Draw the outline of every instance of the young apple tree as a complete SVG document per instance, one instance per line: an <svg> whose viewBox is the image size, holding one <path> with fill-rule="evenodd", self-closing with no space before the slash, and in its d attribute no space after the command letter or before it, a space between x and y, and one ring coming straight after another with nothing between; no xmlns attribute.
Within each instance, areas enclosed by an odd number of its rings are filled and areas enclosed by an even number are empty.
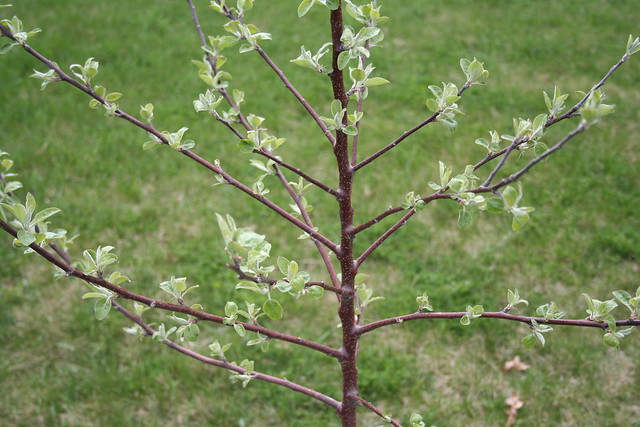
<svg viewBox="0 0 640 427"><path fill-rule="evenodd" d="M401 423L359 393L358 364L360 338L381 328L428 319L449 319L468 325L481 319L526 323L531 332L520 340L525 347L543 346L550 332L560 326L587 327L601 332L605 346L615 347L640 324L640 290L612 290L612 298L602 301L584 294L587 317L566 318L551 301L525 314L512 314L512 309L529 305L516 289L506 289L506 305L498 311L489 311L479 304L471 304L455 312L437 312L437 302L421 291L416 292L416 311L368 322L362 316L368 305L378 300L363 269L371 255L393 235L432 203L452 203L458 206L458 225L465 229L479 214L510 215L513 231L528 224L533 208L524 204L521 177L613 111L603 92L604 83L640 49L640 39L630 36L618 62L574 102L558 88L543 95L547 110L532 118L515 118L511 131L490 130L474 142L487 150L483 157L466 159L466 168L457 170L442 160L432 165L436 178L419 190L398 197L398 205L387 208L365 222L354 222L355 200L361 190L353 181L361 170L371 167L427 125L455 129L461 114L461 103L466 92L482 89L490 75L481 60L461 58L462 81L430 85L423 119L366 157L359 154L363 108L371 91L391 82L374 67L374 56L383 43L386 17L378 0L302 0L296 7L300 20L313 8L325 9L331 38L323 41L310 40L290 62L325 80L334 100L330 105L312 106L267 52L272 35L253 23L252 17L269 3L250 0L211 0L207 10L226 20L215 35L205 34L193 1L187 1L204 56L193 61L203 85L202 93L192 103L197 113L211 116L237 140L239 162L249 162L259 175L253 182L240 182L219 160L202 157L186 123L178 129L165 129L151 102L135 112L126 111L117 104L122 95L99 82L100 63L93 57L79 64L60 64L37 50L37 29L27 29L18 17L1 20L0 30L5 41L0 53L19 50L36 58L43 66L31 76L39 80L43 90L52 84L64 84L86 94L90 106L144 131L149 136L140 148L171 150L204 168L221 185L235 188L239 197L250 197L279 216L281 224L299 229L300 245L312 244L326 273L320 277L312 277L301 262L273 254L266 237L225 212L215 213L231 268L237 276L235 299L223 302L224 312L211 312L198 301L200 290L185 277L172 276L158 284L163 299L137 293L128 285L131 280L114 266L118 260L114 246L100 246L80 252L68 250L74 239L52 222L59 209L39 205L31 193L20 194L22 184L17 180L9 154L0 150L0 228L13 237L13 246L27 254L34 253L55 266L59 276L74 277L86 283L90 290L81 297L92 301L96 318L101 321L114 310L133 322L126 332L155 340L179 353L230 373L232 381L245 387L252 381L265 381L318 400L335 411L343 426L356 426L359 405L398 427ZM316 176L296 166L296 161L277 154L286 139L266 127L278 117L263 118L269 111L248 111L243 107L244 97L260 96L233 88L225 63L236 59L237 53L260 57L315 123L326 155L335 159L336 186L330 186L328 176ZM272 340L288 342L293 350L321 352L340 366L342 394L330 397L311 386L261 372L259 360L230 361L226 354L231 344L215 340L206 347L197 342L212 330L204 324L232 328L248 346L258 346L266 357ZM279 331L286 307L299 299L323 299L330 301L341 327L341 344L338 348ZM329 208L339 216L338 230L316 228L308 190L312 187L329 195L336 201ZM373 241L354 243L364 230L373 229L386 218L396 218L392 226L379 230ZM547 130L562 121L574 126L560 138L547 138ZM272 191L283 191L291 200L289 207L278 204L267 196ZM413 426L424 426L426 421L408 408L403 421ZM165 323L150 324L150 311L165 313ZM504 173L507 163L515 172Z"/></svg>

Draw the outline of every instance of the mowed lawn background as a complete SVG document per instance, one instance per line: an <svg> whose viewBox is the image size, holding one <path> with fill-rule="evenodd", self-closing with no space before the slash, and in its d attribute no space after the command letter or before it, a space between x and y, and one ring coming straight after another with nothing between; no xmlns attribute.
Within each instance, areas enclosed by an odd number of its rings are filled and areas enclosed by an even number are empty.
<svg viewBox="0 0 640 427"><path fill-rule="evenodd" d="M0 149L11 153L20 179L41 205L62 208L51 223L79 234L71 254L78 260L84 249L113 244L120 258L118 269L134 280L126 286L139 293L164 298L157 284L175 274L201 286L188 299L220 315L226 301L249 299L245 291L235 292L214 213L232 213L239 225L253 227L273 243L272 254L293 258L317 280L326 280L312 244L295 239L301 233L233 188L213 187L215 176L169 149L141 150L147 134L88 107L88 97L66 84L51 84L43 93L30 74L45 67L17 48L0 58ZM519 232L510 231L510 218L481 215L468 230L456 227L458 206L446 201L431 204L371 257L360 271L371 275L369 286L385 298L365 311L366 321L416 311L415 297L427 291L436 310L463 310L469 304L483 304L486 311L502 310L507 288L516 289L533 305L524 314L553 299L569 318L586 317L583 291L602 301L616 288L634 292L638 285L640 238L639 201L640 57L633 57L607 84L606 93L618 110L525 177L523 205L536 207L531 224ZM459 103L464 113L454 134L435 124L428 127L356 176L356 223L399 204L408 190L428 195L427 181L437 180L438 159L460 170L486 155L473 141L493 130L510 135L512 117L532 117L545 111L542 90L552 93L556 84L576 102L575 90L587 91L622 56L629 32L638 35L640 14L635 1L466 1L446 2L382 1L384 14L390 16L383 48L372 51L376 73L393 84L372 89L365 106L360 159L374 152L429 115L424 105L430 84L464 83L458 59L478 57L491 72L488 86L471 88ZM130 324L115 312L102 322L94 320L92 303L80 299L87 288L77 280L52 280L52 267L34 255L24 256L5 234L0 239L0 425L107 425L338 426L334 412L309 398L273 385L252 381L246 389L230 383L227 372L198 363L146 338L142 343L121 330ZM360 393L406 424L412 411L421 412L429 426L503 425L506 419L504 400L514 392L523 402L516 425L640 425L638 378L639 334L625 338L618 353L602 345L602 331L555 327L544 349L528 351L520 344L526 325L481 319L464 328L452 320L412 322L367 334L361 341ZM92 56L101 63L95 83L124 94L120 107L136 116L141 104L154 103L157 129L174 131L187 125L197 153L210 160L218 158L227 170L247 183L258 174L236 149L233 135L205 114L195 114L191 102L206 89L190 60L202 58L186 1L116 1L24 0L1 12L3 17L20 16L26 27L45 30L28 42L65 69ZM257 55L229 49L226 69L233 74L232 87L247 92L243 112L266 116L265 126L288 141L279 153L288 161L335 186L335 161L320 131ZM331 96L328 79L290 64L302 45L314 51L329 39L328 12L320 6L298 21L295 1L258 1L246 19L274 36L264 47L321 115L328 115ZM213 339L235 343L228 354L230 360L254 359L258 371L282 376L340 399L339 367L334 361L306 349L274 341L268 354L247 346L228 328L201 322L201 339L192 347L205 353ZM265 325L338 348L340 336L334 298L328 294L319 302L284 300L285 318ZM308 194L317 226L335 240L338 236L336 202L316 189ZM223 20L197 0L206 34L221 34ZM355 247L359 253L394 222L387 220L359 235ZM502 372L503 364L518 355L531 367L525 372ZM269 197L285 207L289 202L280 185L271 178ZM572 128L566 122L551 129L545 139L550 145ZM361 425L379 425L382 420L362 410ZM148 319L171 324L160 313ZM510 172L527 158L512 162Z"/></svg>

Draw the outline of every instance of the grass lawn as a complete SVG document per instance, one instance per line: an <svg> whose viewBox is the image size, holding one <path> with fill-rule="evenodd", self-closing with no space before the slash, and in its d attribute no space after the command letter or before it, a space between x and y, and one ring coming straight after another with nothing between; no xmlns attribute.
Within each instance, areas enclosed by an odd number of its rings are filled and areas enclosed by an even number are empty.
<svg viewBox="0 0 640 427"><path fill-rule="evenodd" d="M553 299L569 318L586 317L582 292L604 301L616 288L633 292L638 286L640 244L638 142L640 118L640 55L621 68L604 88L617 111L525 176L523 205L536 207L530 226L511 232L510 218L482 215L465 231L456 226L458 206L450 202L432 203L369 258L360 271L371 275L370 287L385 298L364 312L367 321L416 311L415 297L427 291L436 310L460 311L472 303L494 312L504 307L506 290L516 288L532 305L524 314ZM53 223L79 235L71 254L78 259L84 249L113 244L120 258L119 269L134 280L129 286L135 292L161 298L157 284L175 274L201 286L191 296L218 315L228 300L245 298L234 290L235 276L228 268L214 213L231 213L238 223L268 236L274 254L296 259L317 280L326 280L313 245L296 239L300 232L234 189L216 185L214 176L168 148L142 152L145 132L89 108L85 95L65 84L51 84L43 93L30 74L45 67L17 48L0 58L0 150L10 152L25 188L43 205L62 208ZM408 191L429 195L428 181L437 181L439 159L459 170L487 153L473 141L493 130L509 135L513 117L533 117L546 111L542 95L558 85L574 104L577 90L588 91L622 55L629 34L639 35L637 1L552 1L457 0L448 2L384 1L386 45L371 55L377 72L393 84L371 89L362 125L361 160L427 117L427 86L445 81L464 83L458 59L477 57L491 73L488 86L471 88L458 103L464 112L455 134L438 125L428 126L356 176L356 224L400 203ZM96 425L337 426L333 410L286 389L253 380L245 390L229 381L227 372L200 364L148 339L141 342L121 330L130 324L115 312L99 323L93 316L93 304L80 298L87 288L77 280L52 280L53 269L42 260L13 249L7 234L0 237L0 420L7 425ZM428 425L453 426L505 425L505 399L515 392L523 402L516 426L558 425L563 426L640 425L637 333L623 340L618 352L603 346L601 331L555 327L543 349L527 351L519 342L529 329L524 325L481 319L464 328L455 320L413 322L369 333L361 340L360 394L406 424L412 412L422 413ZM0 16L18 15L27 27L44 29L28 43L64 68L94 56L101 64L95 83L125 94L119 105L134 116L147 101L155 105L155 126L174 131L186 125L201 157L220 160L229 173L248 183L258 174L236 148L233 134L208 116L194 113L192 102L205 88L190 60L202 58L186 1L117 1L23 0ZM233 87L246 91L244 111L266 117L265 126L288 141L278 154L335 187L335 162L326 140L270 69L254 53L239 55L234 47L228 54ZM330 38L327 11L317 6L302 20L296 19L296 1L258 1L247 19L275 38L263 45L312 105L327 116L332 96L328 79L289 63L303 46L314 51ZM244 343L228 328L200 323L202 335L193 348L205 352L213 339L234 343L229 360L256 359L256 370L285 377L340 399L339 365L328 358L282 342L273 342L266 356ZM320 302L286 300L284 319L267 325L336 347L341 344L334 298L328 295ZM315 224L335 240L339 236L336 202L317 189L309 192ZM394 222L388 219L360 234L355 246L358 254ZM221 34L222 20L197 0L206 34ZM502 365L519 355L530 368L522 372L503 372ZM551 128L546 139L550 146L572 128L567 122ZM287 194L272 180L270 199L287 207ZM380 425L381 419L362 410L361 425ZM507 169L512 173L528 159L515 160ZM157 313L149 318L171 323Z"/></svg>

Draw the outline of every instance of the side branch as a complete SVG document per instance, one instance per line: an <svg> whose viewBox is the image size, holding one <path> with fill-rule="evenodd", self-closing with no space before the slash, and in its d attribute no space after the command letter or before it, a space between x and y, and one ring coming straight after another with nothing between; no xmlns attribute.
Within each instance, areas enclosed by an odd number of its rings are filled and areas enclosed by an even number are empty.
<svg viewBox="0 0 640 427"><path fill-rule="evenodd" d="M322 243L328 248L334 252L339 252L339 247L322 234L318 232L267 198L256 193L250 188L238 181L227 173L221 168L211 163L189 150L182 150L179 152L192 159L213 172L219 175L229 184L239 189L260 202L310 235L314 239Z"/></svg>
<svg viewBox="0 0 640 427"><path fill-rule="evenodd" d="M354 234L357 234L366 229L378 223L385 218L396 213L406 210L400 206L391 207L375 217L361 224L354 229ZM446 193L442 193L438 192L431 195L427 197L420 199L426 203L428 203L433 200L440 199L450 199L451 195Z"/></svg>
<svg viewBox="0 0 640 427"><path fill-rule="evenodd" d="M629 54L625 53L622 57L617 63L613 65L603 78L586 93L583 98L564 114L556 118L552 118L550 117L544 127L548 127L558 122L568 118L575 117L575 114L581 106L585 103L592 93L604 85L605 83L617 69L629 59Z"/></svg>
<svg viewBox="0 0 640 427"><path fill-rule="evenodd" d="M579 126L569 133L561 140L552 147L530 161L527 165L517 172L508 176L492 186L486 187L484 186L470 191L475 193L484 192L493 192L508 184L516 181L529 171L532 167L563 147L566 143L587 129L585 124L581 123Z"/></svg>
<svg viewBox="0 0 640 427"><path fill-rule="evenodd" d="M412 208L398 221L384 233L368 248L360 255L356 261L356 265L360 266L365 259L370 255L389 237L405 224L412 216L416 214L416 210ZM383 218L397 212L404 211L404 208L399 207L389 209L371 220L357 227L355 233L359 232L373 225ZM452 195L438 192L421 199L423 201L427 204L436 199L450 199Z"/></svg>
<svg viewBox="0 0 640 427"><path fill-rule="evenodd" d="M28 246L52 264L64 271L68 276L72 276L87 282L110 290L123 298L139 302L152 308L156 308L172 312L178 312L190 315L201 320L224 324L224 318L216 315L193 309L187 306L168 303L137 294L98 277L90 276L62 261L46 250L34 243ZM275 339L292 343L318 351L332 357L339 358L341 354L338 350L316 343L316 342L271 330L267 328L249 323L236 322L243 325L245 329L253 332L257 332ZM17 231L0 219L0 228L17 238Z"/></svg>
<svg viewBox="0 0 640 427"><path fill-rule="evenodd" d="M179 345L171 340L166 339L162 342L170 348L206 364L222 368L236 373L250 375L252 378L282 386L311 397L324 403L337 410L339 409L340 403L331 397L288 380L254 371L249 372L243 368L234 364L208 357ZM147 335L153 336L156 331L154 330L139 317L132 314L116 302L112 300L112 306L126 317L141 327Z"/></svg>
<svg viewBox="0 0 640 427"><path fill-rule="evenodd" d="M407 222L412 216L416 214L415 209L410 209L401 219L384 233L368 248L359 256L355 262L356 266L360 266L365 259L370 255L389 237Z"/></svg>
<svg viewBox="0 0 640 427"><path fill-rule="evenodd" d="M336 197L336 191L319 181L307 175L299 169L288 164L265 150L254 150L254 152L272 160L281 166L286 168L330 194ZM221 88L217 90L229 104L233 108L238 111L241 124L248 130L252 129L244 116L240 111L239 107L229 95L225 88ZM206 41L204 33L201 27L195 7L192 0L186 0L191 10L193 19L202 47L206 47ZM222 119L215 111L212 116L223 124L240 139L244 138L230 123ZM205 56L214 71L217 72L216 62L210 53L206 52Z"/></svg>
<svg viewBox="0 0 640 427"><path fill-rule="evenodd" d="M619 61L611 67L599 82L595 85L572 107L565 113L557 117L549 117L544 126L545 129L563 120L581 116L578 112L580 108L596 90L603 86L607 80L611 77L616 70L630 58L626 52ZM505 156L492 172L483 185L483 187L488 186L498 172L502 167L511 151L518 148L518 146L528 141L527 140L513 141L513 143L497 152L489 154L479 162L474 165L474 171L481 167L492 160L501 156Z"/></svg>
<svg viewBox="0 0 640 427"><path fill-rule="evenodd" d="M271 153L264 150L254 150L253 152L261 155L273 161L277 164L291 171L297 175L321 189L332 196L337 197L338 195L337 191L314 178L310 176L301 170L285 162L281 159Z"/></svg>
<svg viewBox="0 0 640 427"><path fill-rule="evenodd" d="M239 112L238 117L242 125L245 129L250 130L251 126L241 112L239 107L228 93L225 88L220 88L218 91L232 108ZM192 0L187 0L198 35L200 39L201 45L203 48L207 46L205 36L201 26L199 20L195 7ZM217 69L216 62L208 52L204 53L207 60L215 73L217 73ZM234 131L236 130L229 124L228 126Z"/></svg>
<svg viewBox="0 0 640 427"><path fill-rule="evenodd" d="M402 135L386 146L357 164L353 168L354 172L369 164L379 157L395 147L407 138L422 128L430 123L435 122L441 113L439 110L433 114L422 122L402 134ZM466 84L458 91L457 96L460 96L471 86Z"/></svg>
<svg viewBox="0 0 640 427"><path fill-rule="evenodd" d="M484 318L491 318L524 323L531 325L533 320L540 324L544 324L565 326L588 327L606 329L609 325L605 322L601 322L584 319L546 319L538 317L524 316L501 312L485 312L479 317ZM424 313L420 312L406 315L389 318L377 321L361 326L357 328L357 334L362 335L385 326L401 324L408 321L423 319L461 319L467 312L434 312ZM626 320L620 320L615 322L616 326L640 326L640 319L636 320L628 319Z"/></svg>
<svg viewBox="0 0 640 427"><path fill-rule="evenodd" d="M228 263L227 266L228 268L236 273L238 278L242 280L247 280L256 283L276 284L278 280L266 277L252 276L245 273L241 270L238 264L232 264ZM341 288L329 285L324 282L311 281L307 282L306 286L319 286L328 291L333 292L337 294L341 294L342 290Z"/></svg>
<svg viewBox="0 0 640 427"><path fill-rule="evenodd" d="M365 407L373 412L395 427L402 427L402 425L396 420L386 415L379 409L371 403L362 398L358 396L354 398L360 405Z"/></svg>
<svg viewBox="0 0 640 427"><path fill-rule="evenodd" d="M178 150L183 154L215 173L221 176L226 182L242 191L266 206L307 233L313 238L319 241L332 251L338 252L339 248L332 241L274 203L265 197L257 194L250 188L240 182L225 172L222 168L211 163L192 152L188 150ZM63 71L54 63L26 44L20 46L26 51L56 72L61 80L70 84L90 96L104 105L108 102L96 93L92 88L81 84L72 78ZM115 112L115 116L123 119L142 129L158 138L163 144L168 145L168 142L164 136L152 126L144 123L118 108ZM0 32L5 36L17 41L15 38L4 26L0 25Z"/></svg>
<svg viewBox="0 0 640 427"><path fill-rule="evenodd" d="M284 73L275 63L262 48L258 46L256 49L257 52L279 77L286 87L296 98L318 125L323 132L325 136L334 147L336 143L336 140L334 136L321 119L319 115L293 85L288 79Z"/></svg>

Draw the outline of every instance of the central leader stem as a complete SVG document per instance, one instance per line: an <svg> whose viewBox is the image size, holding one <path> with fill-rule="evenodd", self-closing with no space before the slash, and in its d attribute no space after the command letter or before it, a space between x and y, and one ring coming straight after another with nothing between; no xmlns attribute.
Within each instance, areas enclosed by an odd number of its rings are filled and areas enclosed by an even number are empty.
<svg viewBox="0 0 640 427"><path fill-rule="evenodd" d="M341 232L340 251L336 254L340 263L342 275L342 293L340 298L339 315L342 325L343 339L341 351L342 355L340 359L342 374L342 385L343 397L339 413L343 427L355 427L358 391L358 373L357 366L358 340L355 310L355 278L357 269L354 258L353 241L355 236L353 222L352 190L354 171L349 161L348 136L343 132L337 129L334 150L339 176L338 194L337 198L338 202ZM330 75L334 98L340 101L343 108L347 108L348 100L345 89L343 72L338 68L338 56L343 49L341 38L343 31L342 3L338 8L332 11L330 16L333 51L332 60L333 69ZM346 114L342 121L346 126Z"/></svg>

